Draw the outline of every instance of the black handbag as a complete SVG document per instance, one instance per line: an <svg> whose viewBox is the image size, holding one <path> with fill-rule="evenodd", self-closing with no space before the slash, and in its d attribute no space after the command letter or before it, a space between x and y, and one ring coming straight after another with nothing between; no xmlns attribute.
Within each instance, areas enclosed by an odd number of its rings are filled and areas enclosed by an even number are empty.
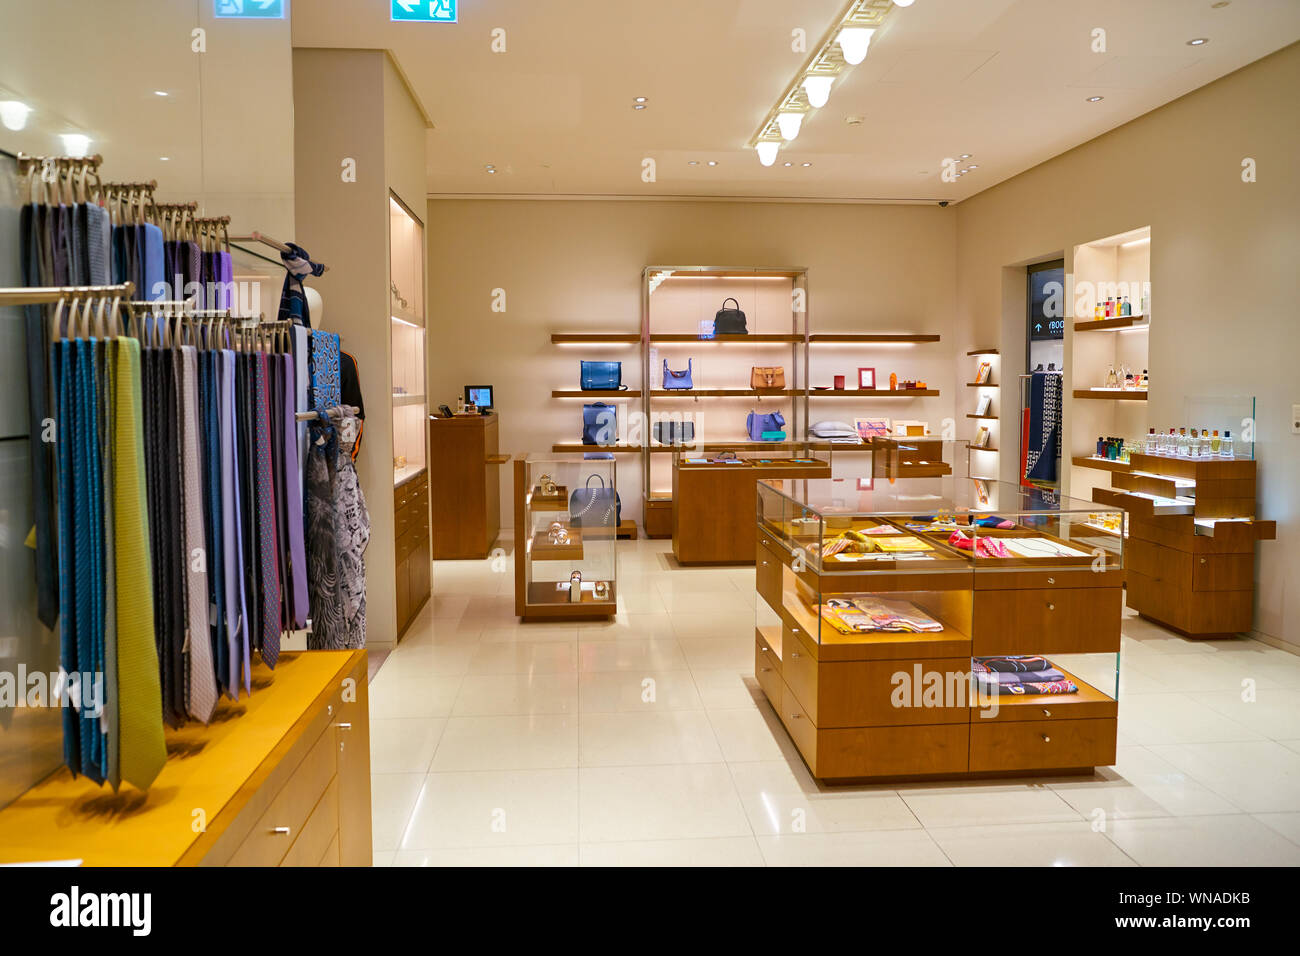
<svg viewBox="0 0 1300 956"><path fill-rule="evenodd" d="M614 489L605 485L604 478L598 474L593 474L588 477L584 487L578 488L571 493L569 503L570 523L571 527L588 528L617 528L621 521L621 501ZM600 481L599 487L590 487L593 479Z"/></svg>
<svg viewBox="0 0 1300 956"><path fill-rule="evenodd" d="M748 334L746 323L746 315L739 307L738 300L730 297L724 300L723 307L715 313L714 334ZM727 308L727 302L735 302L736 308Z"/></svg>
<svg viewBox="0 0 1300 956"><path fill-rule="evenodd" d="M670 445L679 445L693 442L695 437L695 423L691 421L661 420L653 424L653 438L661 444Z"/></svg>

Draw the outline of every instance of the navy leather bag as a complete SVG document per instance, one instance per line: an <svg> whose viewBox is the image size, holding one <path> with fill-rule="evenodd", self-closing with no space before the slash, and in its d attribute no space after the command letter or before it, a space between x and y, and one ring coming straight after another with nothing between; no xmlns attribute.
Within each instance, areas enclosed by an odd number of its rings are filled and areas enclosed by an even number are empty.
<svg viewBox="0 0 1300 956"><path fill-rule="evenodd" d="M626 390L621 381L621 362L615 361L594 361L582 360L580 364L580 386L582 390Z"/></svg>
<svg viewBox="0 0 1300 956"><path fill-rule="evenodd" d="M597 474L591 474L583 487L575 489L570 495L569 510L571 526L582 528L617 528L621 520L621 502L615 490L605 485L604 478ZM599 486L592 487L593 480L599 481Z"/></svg>
<svg viewBox="0 0 1300 956"><path fill-rule="evenodd" d="M785 424L784 416L779 412L763 414L750 412L747 418L747 429L750 439L757 442L765 440L763 436L764 432L777 432L784 428Z"/></svg>
<svg viewBox="0 0 1300 956"><path fill-rule="evenodd" d="M583 405L582 443L586 445L612 445L617 443L617 407L606 403L593 403Z"/></svg>

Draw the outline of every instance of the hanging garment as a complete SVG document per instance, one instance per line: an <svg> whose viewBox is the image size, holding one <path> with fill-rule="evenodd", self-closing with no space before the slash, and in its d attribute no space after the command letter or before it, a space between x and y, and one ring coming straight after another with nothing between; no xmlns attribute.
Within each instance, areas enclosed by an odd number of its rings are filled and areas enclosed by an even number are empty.
<svg viewBox="0 0 1300 956"><path fill-rule="evenodd" d="M28 387L29 464L31 480L35 546L35 570L38 618L45 627L53 629L57 622L59 607L59 583L56 579L57 554L54 533L54 502L51 482L54 474L53 443L43 440L51 413L47 359L51 354L47 338L45 309L40 306L29 306L24 309ZM20 218L23 281L26 286L53 285L45 274L49 267L44 238L45 207L28 204L21 209Z"/></svg>
<svg viewBox="0 0 1300 956"><path fill-rule="evenodd" d="M324 271L324 266L312 262L307 251L294 243L288 242L289 252L280 252L281 259L285 266L286 272L278 314L279 321L288 321L307 328L311 327L309 309L302 280L307 276L320 276Z"/></svg>
<svg viewBox="0 0 1300 956"><path fill-rule="evenodd" d="M216 707L217 689L213 666L209 614L210 591L206 566L207 555L203 514L203 446L200 428L197 350L190 345L181 348L182 364L182 405L184 490L185 584L187 603L186 651L188 660L187 713L195 719L208 724Z"/></svg>
<svg viewBox="0 0 1300 956"><path fill-rule="evenodd" d="M340 340L337 334L316 331L311 332L310 368L311 388L310 408L319 412L324 412L341 404L340 357Z"/></svg>
<svg viewBox="0 0 1300 956"><path fill-rule="evenodd" d="M231 254L223 251L216 254L218 290L217 294L218 308L225 310L230 310L234 308L233 260Z"/></svg>
<svg viewBox="0 0 1300 956"><path fill-rule="evenodd" d="M308 485L307 549L312 629L307 639L309 649L354 649L366 646L364 553L370 534L369 518L350 454L355 435L355 419L348 418L334 426L312 422L312 441L307 473Z"/></svg>
<svg viewBox="0 0 1300 956"><path fill-rule="evenodd" d="M310 330L295 325L291 330L292 354L294 366L295 395L294 412L305 412L311 409L308 401L310 380L309 366L310 348ZM298 479L300 500L306 501L306 465L308 457L308 425L306 421L295 421L298 451Z"/></svg>
<svg viewBox="0 0 1300 956"><path fill-rule="evenodd" d="M112 285L111 219L107 210L96 204L88 204L86 208L87 218L87 261L89 276L88 281L90 285Z"/></svg>
<svg viewBox="0 0 1300 956"><path fill-rule="evenodd" d="M236 352L226 349L220 353L221 379L221 463L223 538L227 664L224 681L228 694L237 699L248 653L244 586L242 524L239 490L235 404Z"/></svg>
<svg viewBox="0 0 1300 956"><path fill-rule="evenodd" d="M343 646L349 649L357 649L366 647L366 600L364 555L370 536L370 519L353 460L353 445L359 436L359 420L349 417L339 425L340 436L334 488L334 504L339 555L338 576L346 633Z"/></svg>
<svg viewBox="0 0 1300 956"><path fill-rule="evenodd" d="M1057 478L1058 447L1061 423L1062 401L1062 375L1048 372L1034 372L1031 376L1029 444L1027 453L1025 477L1037 481L1055 482Z"/></svg>
<svg viewBox="0 0 1300 956"><path fill-rule="evenodd" d="M117 703L119 734L119 758L121 779L145 790L162 770L166 757L161 714L162 709L158 662L153 635L151 580L149 573L148 538L140 381L140 350L138 340L121 336L117 345L114 514L116 554L117 658Z"/></svg>
<svg viewBox="0 0 1300 956"><path fill-rule="evenodd" d="M364 435L365 407L359 380L359 370L354 356L345 351L340 351L340 391L342 404L358 408L358 435L351 454L354 463L359 452Z"/></svg>

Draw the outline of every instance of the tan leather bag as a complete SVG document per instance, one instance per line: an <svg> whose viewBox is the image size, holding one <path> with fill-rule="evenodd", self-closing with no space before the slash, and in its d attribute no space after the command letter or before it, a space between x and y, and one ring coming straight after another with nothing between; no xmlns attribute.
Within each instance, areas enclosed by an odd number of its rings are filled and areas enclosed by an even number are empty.
<svg viewBox="0 0 1300 956"><path fill-rule="evenodd" d="M786 388L785 372L783 367L764 367L754 366L751 370L751 388L760 389L782 389Z"/></svg>

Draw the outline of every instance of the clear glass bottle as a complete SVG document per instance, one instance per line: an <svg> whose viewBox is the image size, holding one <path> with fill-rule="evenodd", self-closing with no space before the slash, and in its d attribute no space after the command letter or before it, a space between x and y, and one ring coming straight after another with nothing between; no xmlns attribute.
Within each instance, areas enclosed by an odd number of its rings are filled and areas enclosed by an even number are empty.
<svg viewBox="0 0 1300 956"><path fill-rule="evenodd" d="M1216 428L1212 433L1211 442L1211 455L1220 455L1222 443L1219 432Z"/></svg>
<svg viewBox="0 0 1300 956"><path fill-rule="evenodd" d="M1189 453L1189 439L1185 427L1179 429L1177 437L1176 453L1180 457L1188 457Z"/></svg>
<svg viewBox="0 0 1300 956"><path fill-rule="evenodd" d="M1220 457L1229 458L1233 458L1233 443L1230 430L1225 430L1223 438L1220 444Z"/></svg>
<svg viewBox="0 0 1300 956"><path fill-rule="evenodd" d="M1145 441L1144 450L1146 454L1156 454L1158 450L1158 441L1154 427L1150 427Z"/></svg>

